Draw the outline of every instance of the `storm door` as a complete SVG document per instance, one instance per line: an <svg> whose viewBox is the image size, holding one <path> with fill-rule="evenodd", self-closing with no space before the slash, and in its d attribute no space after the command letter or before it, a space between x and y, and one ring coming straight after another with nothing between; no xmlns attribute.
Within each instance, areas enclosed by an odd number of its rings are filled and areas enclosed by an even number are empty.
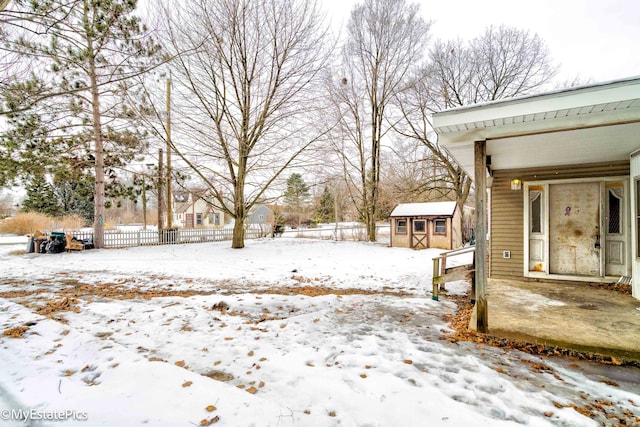
<svg viewBox="0 0 640 427"><path fill-rule="evenodd" d="M619 182L607 182L605 185L605 204L606 212L604 224L605 230L605 274L613 276L623 276L627 274L627 244L627 219L625 213L627 212L625 183L621 181Z"/></svg>
<svg viewBox="0 0 640 427"><path fill-rule="evenodd" d="M535 272L547 272L547 251L546 244L547 240L546 225L546 207L544 186L540 185L528 186L529 192L529 216L529 270Z"/></svg>

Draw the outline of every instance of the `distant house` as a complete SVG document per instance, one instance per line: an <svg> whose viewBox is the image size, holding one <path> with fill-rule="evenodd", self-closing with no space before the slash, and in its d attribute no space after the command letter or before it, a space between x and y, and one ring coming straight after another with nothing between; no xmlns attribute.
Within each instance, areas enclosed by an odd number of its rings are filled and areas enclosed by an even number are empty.
<svg viewBox="0 0 640 427"><path fill-rule="evenodd" d="M271 209L264 205L259 205L253 207L250 211L245 220L245 226L259 228L260 232L267 234L271 233L272 228L274 221L274 214Z"/></svg>
<svg viewBox="0 0 640 427"><path fill-rule="evenodd" d="M460 228L460 219L461 213L454 202L433 202L400 204L391 212L391 246L418 249L430 248L453 249L462 245L462 234Z"/></svg>
<svg viewBox="0 0 640 427"><path fill-rule="evenodd" d="M273 211L265 205L258 205L251 209L245 221L245 224L256 224L265 226L273 224Z"/></svg>
<svg viewBox="0 0 640 427"><path fill-rule="evenodd" d="M214 204L214 199L209 189L193 189L174 193L172 214L173 216L173 225L178 228L222 228L225 224L225 220L223 210Z"/></svg>

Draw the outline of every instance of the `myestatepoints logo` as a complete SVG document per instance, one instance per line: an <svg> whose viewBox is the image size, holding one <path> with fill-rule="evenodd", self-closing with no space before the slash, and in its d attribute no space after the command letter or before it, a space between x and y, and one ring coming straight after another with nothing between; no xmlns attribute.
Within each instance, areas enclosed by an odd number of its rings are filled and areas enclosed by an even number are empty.
<svg viewBox="0 0 640 427"><path fill-rule="evenodd" d="M0 420L4 421L8 420L28 422L31 421L65 421L69 420L80 421L84 421L88 420L88 413L84 411L70 410L50 410L28 409L0 409Z"/></svg>

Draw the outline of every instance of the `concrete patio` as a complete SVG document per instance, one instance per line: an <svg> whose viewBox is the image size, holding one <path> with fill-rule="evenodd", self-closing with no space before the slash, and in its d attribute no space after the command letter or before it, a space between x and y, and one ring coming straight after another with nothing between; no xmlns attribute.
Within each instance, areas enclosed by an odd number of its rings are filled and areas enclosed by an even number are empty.
<svg viewBox="0 0 640 427"><path fill-rule="evenodd" d="M619 292L590 286L584 283L542 283L513 280L490 280L488 285L489 331L491 335L504 337L592 352L628 359L640 360L640 300Z"/></svg>

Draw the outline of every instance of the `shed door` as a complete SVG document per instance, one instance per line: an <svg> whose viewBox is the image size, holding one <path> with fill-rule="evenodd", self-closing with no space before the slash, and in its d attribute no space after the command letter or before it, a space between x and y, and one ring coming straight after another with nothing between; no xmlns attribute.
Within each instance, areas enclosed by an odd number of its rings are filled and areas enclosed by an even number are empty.
<svg viewBox="0 0 640 427"><path fill-rule="evenodd" d="M186 214L185 227L188 228L193 228L194 226L194 216L192 213L188 213Z"/></svg>
<svg viewBox="0 0 640 427"><path fill-rule="evenodd" d="M428 247L427 230L427 223L426 219L411 219L412 227L412 235L411 248L416 249L424 249Z"/></svg>
<svg viewBox="0 0 640 427"><path fill-rule="evenodd" d="M563 274L589 276L601 276L600 246L601 242L600 229L600 183L596 182L582 183L549 184L549 270L551 274Z"/></svg>

